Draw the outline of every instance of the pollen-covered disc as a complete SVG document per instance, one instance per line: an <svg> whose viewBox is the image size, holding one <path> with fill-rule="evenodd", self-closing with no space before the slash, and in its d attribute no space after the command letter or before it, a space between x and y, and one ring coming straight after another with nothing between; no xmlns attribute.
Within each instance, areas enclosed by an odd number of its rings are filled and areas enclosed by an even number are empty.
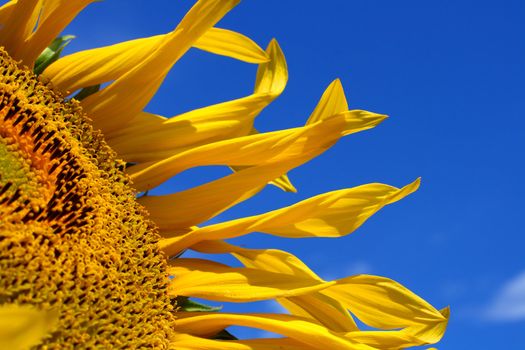
<svg viewBox="0 0 525 350"><path fill-rule="evenodd" d="M167 292L168 281L164 259L157 246L158 237L154 228L144 217L144 212L134 199L134 193L122 171L122 164L92 128L77 103L66 101L40 81L29 70L19 67L4 50L0 50L0 304L31 304L40 309L53 310L59 314L58 326L42 342L51 349L63 349L64 343L74 348L166 348L172 332L173 312Z"/></svg>

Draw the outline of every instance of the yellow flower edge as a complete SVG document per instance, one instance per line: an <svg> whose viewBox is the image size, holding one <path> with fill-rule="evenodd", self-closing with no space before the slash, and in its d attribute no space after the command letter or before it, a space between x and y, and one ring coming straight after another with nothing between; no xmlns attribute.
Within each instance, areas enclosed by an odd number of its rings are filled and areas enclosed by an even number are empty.
<svg viewBox="0 0 525 350"><path fill-rule="evenodd" d="M244 35L213 26L239 2L234 0L199 0L171 33L74 53L48 63L38 78L26 67L36 67L41 54L90 0L17 0L0 7L0 120L0 324L0 345L14 349L39 348L264 349L396 349L439 342L445 331L449 315L448 308L439 310L396 282L380 276L360 275L325 282L291 253L273 249L250 249L229 244L224 240L256 232L286 237L340 237L354 231L377 211L417 190L419 180L401 188L376 183L321 194L284 208L203 227L202 223L259 192L268 182L288 192L297 191L285 173L324 152L344 136L375 127L385 119L384 115L349 108L339 79L328 86L304 126L260 134L252 125L256 116L284 90L288 77L285 58L276 40L271 41L265 51ZM197 109L170 118L143 112L171 67L191 47L258 65L253 94L245 97ZM206 165L225 165L235 170L232 174L194 188L162 196L137 196L189 168ZM232 314L220 312L191 312L179 303L189 297L226 302L277 300L290 314ZM282 338L239 340L217 338L221 331L232 325L252 327L279 334ZM245 267L230 267L211 260L179 257L189 249L206 254L233 254ZM63 98L80 89L86 93L80 101ZM359 330L355 317L376 330ZM92 87L110 83L101 90Z"/></svg>

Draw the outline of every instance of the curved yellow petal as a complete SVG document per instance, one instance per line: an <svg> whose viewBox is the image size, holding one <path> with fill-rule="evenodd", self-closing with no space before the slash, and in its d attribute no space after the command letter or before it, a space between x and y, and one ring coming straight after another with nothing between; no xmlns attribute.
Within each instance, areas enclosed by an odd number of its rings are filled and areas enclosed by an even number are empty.
<svg viewBox="0 0 525 350"><path fill-rule="evenodd" d="M152 130L154 130L164 123L167 119L166 117L146 112L140 112L135 115L130 119L130 123L132 123L135 128L140 129L145 133L147 133Z"/></svg>
<svg viewBox="0 0 525 350"><path fill-rule="evenodd" d="M419 345L436 343L444 334L449 315L448 308L439 311L410 291L396 282L383 277L364 275L359 275L336 280L337 284L311 293L278 299L279 302L294 314L308 318L334 331L348 332L345 336L355 341L380 348L402 348ZM247 267L279 273L288 274L291 280L299 276L303 279L312 278L318 282L319 278L305 265L290 253L271 249L263 250L241 248L221 241L205 241L191 248L204 253L231 253ZM357 327L350 316L340 310L341 308L348 309L364 322L371 326L386 329L403 328L396 331L357 331ZM367 314L375 319L360 316Z"/></svg>
<svg viewBox="0 0 525 350"><path fill-rule="evenodd" d="M194 147L222 140L246 135L252 127L253 121L260 111L271 102L271 97L267 95L254 95L198 109L167 119L163 124L159 124L156 128L145 133L133 125L110 133L109 143L119 154L124 159L131 162L143 162L161 160Z"/></svg>
<svg viewBox="0 0 525 350"><path fill-rule="evenodd" d="M0 7L0 27L5 25L5 24L9 18L12 14L13 11L16 7L17 0L12 0L5 3L5 4ZM0 32L1 34L1 30L0 28Z"/></svg>
<svg viewBox="0 0 525 350"><path fill-rule="evenodd" d="M317 292L311 292L310 294L283 298L279 298L276 300L293 315L307 318L312 322L318 323L333 331L340 332L346 332L358 330L357 326L352 317L344 307L336 300ZM230 252L246 266L261 269L268 271L279 272L296 276L303 276L303 278L311 278L315 280L322 280L299 259L293 255L284 251L269 249L262 250L258 249L248 249L234 246L218 241L205 241L198 245L197 251L202 251L202 248L207 246L208 254L210 246L221 253Z"/></svg>
<svg viewBox="0 0 525 350"><path fill-rule="evenodd" d="M423 339L426 343L431 344L437 343L443 337L447 327L450 316L450 307L446 307L438 311L443 316L443 320L417 327L410 327L404 330L405 331L418 339Z"/></svg>
<svg viewBox="0 0 525 350"><path fill-rule="evenodd" d="M183 230L207 220L222 212L238 203L247 199L259 192L267 182L290 169L300 165L301 160L292 159L282 164L271 164L250 168L209 183L177 193L161 196L145 196L137 199L150 213L150 217L159 227L161 231L176 231Z"/></svg>
<svg viewBox="0 0 525 350"><path fill-rule="evenodd" d="M108 46L76 52L60 58L47 67L41 75L49 79L56 89L65 92L67 91L72 92L82 88L99 84L115 80L123 75L137 66L159 48L166 37L167 34L132 40Z"/></svg>
<svg viewBox="0 0 525 350"><path fill-rule="evenodd" d="M231 148L234 144L242 145L245 140L231 140L224 143L209 144L199 149L192 149L157 162L145 163L130 169L137 190L145 190L153 187L191 166L218 164L225 163L237 171L257 163L257 157L244 158L253 160L249 164L237 163L231 158L229 162L218 160L221 154L231 155L240 153L235 150L220 150L223 145ZM268 91L275 95L281 92L284 86L287 75L286 65L284 57L276 42L272 41L268 48L268 55L273 58L270 63L261 66L258 73L255 91L257 93ZM163 139L172 140L178 143L192 133L184 131L184 126L178 130L183 136L175 138L171 129L162 129L163 137L157 133L147 133L140 129L135 129L140 131L144 144L137 144L137 138L126 136L121 138L127 144L142 152L142 158L136 154L127 155L125 150L119 147L118 141L113 138L110 142L126 160L133 162L142 161L147 158L159 157L159 151L154 155L146 150ZM316 121L330 117L340 112L345 112L348 106L340 103L341 99L345 101L341 83L337 80L328 87L314 112L320 116ZM285 174L269 182L286 191L297 192ZM199 163L195 160L203 158L193 154L206 151L208 155L208 162ZM190 166L181 161L183 157L194 160ZM173 118L170 122L181 124L182 120L177 120ZM156 177L158 181L151 181L148 177ZM353 132L353 130L345 130L344 135ZM254 142L258 142L259 137L253 137ZM257 131L252 129L251 134L256 135ZM223 114L220 112L214 112L215 116ZM361 111L353 111L349 113L361 113ZM356 121L363 116L355 116ZM265 150L262 144L259 149ZM190 124L186 124L186 130ZM127 141L127 139L133 140L133 142ZM331 116L326 113L333 113ZM186 118L192 120L196 118ZM244 148L242 153L246 153ZM380 118L384 117L376 115Z"/></svg>
<svg viewBox="0 0 525 350"><path fill-rule="evenodd" d="M402 331L359 331L349 332L345 334L346 337L354 340L360 343L366 344L378 349L403 349L410 346L417 346L427 344L420 340L401 330Z"/></svg>
<svg viewBox="0 0 525 350"><path fill-rule="evenodd" d="M339 80L337 79L326 89L320 100L306 124L311 124L339 113L347 111L348 107L342 86ZM297 190L290 181L286 174L269 182L287 192L297 192ZM256 92L261 86L265 85L261 82L264 80L262 76L259 78L255 88ZM241 166L236 167L232 167L233 170L237 171L245 168ZM257 129L253 129L252 133L258 133Z"/></svg>
<svg viewBox="0 0 525 350"><path fill-rule="evenodd" d="M266 52L259 47L256 43L249 38L239 33L229 30L214 27L210 29L195 42L193 46L196 48L216 54L225 56L251 63L261 63L269 61L269 58Z"/></svg>
<svg viewBox="0 0 525 350"><path fill-rule="evenodd" d="M115 80L138 65L158 48L169 34L163 34L150 37L131 40L113 45L77 52L61 58L46 68L43 75L52 81L55 87L62 91L74 91L78 89ZM267 54L255 43L250 39L239 33L224 29L216 28L210 28L194 42L193 46L206 51L252 63L261 63L269 60Z"/></svg>
<svg viewBox="0 0 525 350"><path fill-rule="evenodd" d="M192 246L191 249L200 252L208 254L217 254L230 253L233 255L246 266L272 272L283 273L300 277L300 278L316 280L322 282L323 280L316 275L311 269L298 258L291 254L282 250L270 249L250 249L244 248L227 243L223 241L214 241L208 240L199 243Z"/></svg>
<svg viewBox="0 0 525 350"><path fill-rule="evenodd" d="M326 118L337 113L343 112L349 109L345 94L340 80L336 79L330 84L324 92L316 107L312 113L307 121L307 124L314 123Z"/></svg>
<svg viewBox="0 0 525 350"><path fill-rule="evenodd" d="M0 46L4 46L8 51L10 56L16 59L22 59L25 48L26 40L31 34L36 24L43 4L43 0L19 0L13 3L9 3L5 5L5 10L9 16L6 16L5 20L0 28ZM27 65L29 63L23 62Z"/></svg>
<svg viewBox="0 0 525 350"><path fill-rule="evenodd" d="M276 300L292 314L309 319L312 322L316 322L333 331L338 332L344 332L357 331L358 329L356 324L349 312L336 300L320 293L315 292L310 294L283 298L279 298Z"/></svg>
<svg viewBox="0 0 525 350"><path fill-rule="evenodd" d="M230 341L216 340L192 336L187 334L176 334L171 344L173 350L313 350L314 348L290 338L268 338Z"/></svg>
<svg viewBox="0 0 525 350"><path fill-rule="evenodd" d="M396 349L437 343L443 337L449 318L449 308L444 309L439 311L445 319L436 323L430 323L420 326L412 326L396 331L368 331L350 332L345 335L356 341L380 348Z"/></svg>
<svg viewBox="0 0 525 350"><path fill-rule="evenodd" d="M348 349L350 350L359 349L367 350L374 349L366 345L359 344L335 332L333 332L319 325L299 317L287 315L267 314L234 314L218 313L214 314L202 313L195 314L189 313L181 313L175 324L177 331L199 336L203 336L214 334L228 326L234 325L257 328L283 335L305 344L316 349Z"/></svg>
<svg viewBox="0 0 525 350"><path fill-rule="evenodd" d="M200 0L189 11L172 33L166 36L155 52L146 58L143 62L127 72L101 91L91 95L82 101L83 110L93 119L94 126L106 132L117 129L124 124L129 122L129 116L139 113L150 100L175 62L188 50L195 41L218 21L240 1L238 0ZM128 96L133 96L132 100Z"/></svg>
<svg viewBox="0 0 525 350"><path fill-rule="evenodd" d="M39 344L53 329L57 325L58 317L56 312L37 310L33 306L25 305L5 304L0 306L0 349L21 350L27 350Z"/></svg>
<svg viewBox="0 0 525 350"><path fill-rule="evenodd" d="M392 203L415 191L419 185L419 179L401 189L381 184L369 184L349 189L330 192L307 199L291 206L254 217L251 217L250 230L254 230L287 237L338 237L352 232L356 229L368 218L384 206Z"/></svg>
<svg viewBox="0 0 525 350"><path fill-rule="evenodd" d="M146 133L142 130L132 125L121 127L113 131L109 130L105 132L109 144L126 160L132 162L144 162L164 159L189 148L213 142L241 136L248 135L253 128L253 122L256 116L282 92L286 84L288 77L285 58L276 41L273 40L268 46L267 53L272 61L259 65L257 79L264 80L264 85L253 94L246 97L197 109L168 119L157 128Z"/></svg>
<svg viewBox="0 0 525 350"><path fill-rule="evenodd" d="M24 63L31 67L39 55L85 7L96 0L47 0L43 6L42 13L38 21L38 26L34 32L28 37L21 57Z"/></svg>
<svg viewBox="0 0 525 350"><path fill-rule="evenodd" d="M216 142L193 148L160 161L144 163L131 167L128 171L136 188L140 191L150 189L159 185L163 182L189 168L198 166L211 165L257 165L268 161L283 151L302 134L302 130L283 130L271 133L253 135Z"/></svg>
<svg viewBox="0 0 525 350"><path fill-rule="evenodd" d="M268 183L277 187L286 192L297 193L297 190L289 178L288 174L284 174Z"/></svg>
<svg viewBox="0 0 525 350"><path fill-rule="evenodd" d="M271 184L281 189L286 192L291 192L296 194L297 190L291 182L287 174L285 174L269 182L269 184ZM246 168L251 167L249 166L243 166L245 165L237 166L231 166L230 164L230 168L234 171L240 171ZM259 131L254 128L252 128L249 135L255 135L259 134Z"/></svg>
<svg viewBox="0 0 525 350"><path fill-rule="evenodd" d="M263 164L270 161L275 161L278 156L295 142L294 148L301 148L308 139L308 135L313 133L317 130L325 127L322 122L329 123L336 122L335 121L323 121L302 127L261 134L257 134L210 143L196 147L159 161L144 163L131 167L128 171L137 189L143 191L157 186L163 182L189 168L198 166L213 165L244 166L236 169L239 171L250 166ZM347 114L337 116L348 120L352 118L356 120L357 125L359 121L363 124L357 127L360 129L383 121L383 115L375 115L375 120L372 113L362 120L362 113L347 112Z"/></svg>
<svg viewBox="0 0 525 350"><path fill-rule="evenodd" d="M343 131L347 129L348 125L358 124L360 129L366 129L379 122L376 116L374 122L363 126L363 122L346 118L348 114L344 113L315 124L305 129L304 135L269 162L259 166L248 168L218 180L182 192L163 196L149 196L140 198L139 201L148 209L152 218L163 231L184 229L202 222L212 217L238 203L249 198L262 189L267 182L315 157L333 145L340 137ZM178 215L172 215L176 211Z"/></svg>
<svg viewBox="0 0 525 350"><path fill-rule="evenodd" d="M286 61L283 52L275 39L272 39L266 48L266 52L270 60L259 65L257 72L254 93L257 94L270 94L276 97L284 90L288 79L288 71Z"/></svg>
<svg viewBox="0 0 525 350"><path fill-rule="evenodd" d="M192 296L217 301L242 302L265 300L306 294L327 288L336 282L323 282L307 278L302 278L285 274L249 268L234 268L199 259L180 258L171 262L168 272L176 277L170 283L169 290L175 295Z"/></svg>
<svg viewBox="0 0 525 350"><path fill-rule="evenodd" d="M272 249L248 249L232 245L222 241L204 241L196 245L192 246L192 250L210 254L214 254L231 253L246 266L272 272L281 273L300 277L304 279L322 280L299 259L293 255L284 251ZM340 332L346 332L358 330L357 326L351 315L348 312L337 300L317 292L312 292L307 295L303 295L277 299L278 302L294 315L306 318L312 322L316 322L333 331Z"/></svg>
<svg viewBox="0 0 525 350"><path fill-rule="evenodd" d="M283 54L275 39L272 40L267 48L267 52L269 56L274 58L266 64L261 65L258 70L254 89L254 93L266 93L273 90L283 91L285 87L288 77L288 71ZM287 174L283 174L269 182L271 184L285 191L295 193L297 190L290 181ZM245 167L241 166L242 167L232 167L232 170L237 171L241 170ZM253 127L250 133L255 134L259 132ZM278 77L284 77L281 79Z"/></svg>
<svg viewBox="0 0 525 350"><path fill-rule="evenodd" d="M400 189L382 184L370 184L348 189L330 192L313 197L290 206L262 214L202 227L183 235L162 240L161 247L169 254L191 246L196 243L206 240L216 240L232 238L253 232L263 232L279 236L295 238L304 237L339 237L351 233L361 225L372 215L383 207L394 202L415 191L419 185L419 179L414 182Z"/></svg>
<svg viewBox="0 0 525 350"><path fill-rule="evenodd" d="M339 280L337 285L321 292L338 300L362 321L368 325L382 329L391 329L413 327L414 332L413 336L421 339L428 343L436 342L436 329L438 335L448 320L445 316L420 297L398 283L383 277L367 275L356 275Z"/></svg>

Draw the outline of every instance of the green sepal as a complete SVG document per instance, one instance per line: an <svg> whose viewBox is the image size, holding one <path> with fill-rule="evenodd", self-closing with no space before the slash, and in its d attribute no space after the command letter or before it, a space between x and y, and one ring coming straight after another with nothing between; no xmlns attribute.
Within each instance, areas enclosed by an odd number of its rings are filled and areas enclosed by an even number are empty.
<svg viewBox="0 0 525 350"><path fill-rule="evenodd" d="M96 84L98 85L95 85L83 88L76 94L73 98L79 101L80 101L93 94L99 91L100 89L100 84Z"/></svg>
<svg viewBox="0 0 525 350"><path fill-rule="evenodd" d="M187 297L182 297L180 296L176 298L177 300L177 306L181 308L181 310L188 312L214 312L222 310L222 306L216 307L211 306L199 303L191 300Z"/></svg>
<svg viewBox="0 0 525 350"><path fill-rule="evenodd" d="M73 39L76 37L72 35L66 35L55 38L51 44L45 49L43 51L36 60L33 71L37 75L41 74L49 65L57 60L65 46Z"/></svg>

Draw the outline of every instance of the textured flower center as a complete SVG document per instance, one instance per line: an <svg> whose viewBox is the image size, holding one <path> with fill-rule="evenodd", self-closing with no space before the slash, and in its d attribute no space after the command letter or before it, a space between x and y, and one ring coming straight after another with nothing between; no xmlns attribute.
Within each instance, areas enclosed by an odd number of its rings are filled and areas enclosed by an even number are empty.
<svg viewBox="0 0 525 350"><path fill-rule="evenodd" d="M114 154L97 133L92 130L88 120L75 102L67 102L42 83L28 70L19 68L6 52L0 49L0 303L33 304L40 308L55 309L59 312L59 326L43 343L50 348L78 347L95 348L166 348L172 333L173 313L167 293L168 280L165 260L157 247L158 237L152 224L144 218L144 211L135 203L133 190L128 187L127 179L122 172L123 163L115 159Z"/></svg>

